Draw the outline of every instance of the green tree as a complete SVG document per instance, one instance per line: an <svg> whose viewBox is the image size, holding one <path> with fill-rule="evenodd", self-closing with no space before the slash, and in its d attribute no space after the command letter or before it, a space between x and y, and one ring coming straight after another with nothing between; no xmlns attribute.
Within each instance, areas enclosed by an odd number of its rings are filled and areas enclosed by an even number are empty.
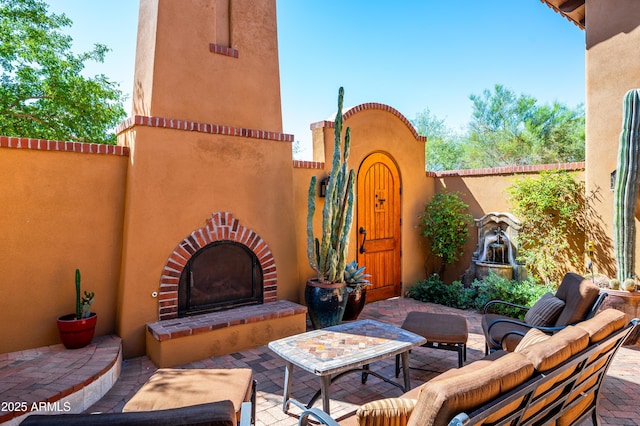
<svg viewBox="0 0 640 426"><path fill-rule="evenodd" d="M445 121L432 114L429 109L425 109L422 113L418 113L412 123L420 135L427 137L427 141L425 146L426 170L431 171L453 170L465 168L462 159L463 149L461 145L460 137L457 135L446 126Z"/></svg>
<svg viewBox="0 0 640 426"><path fill-rule="evenodd" d="M472 94L470 98L473 104L472 118L469 124L469 132L464 147L464 162L471 168L496 167L514 165L584 161L584 111L582 105L573 110L560 103L539 106L536 99L527 95L518 95L501 85L495 85L494 91L484 90L481 96Z"/></svg>
<svg viewBox="0 0 640 426"><path fill-rule="evenodd" d="M434 195L430 202L426 204L424 212L419 215L422 229L422 235L428 239L433 254L442 259L439 274L441 276L445 266L454 262L461 257L463 248L468 238L468 228L473 218L468 212L468 205L461 200L459 193L451 192L442 192Z"/></svg>
<svg viewBox="0 0 640 426"><path fill-rule="evenodd" d="M73 23L64 15L49 14L47 3L37 0L0 0L0 134L8 136L20 136L37 138L115 144L116 138L113 129L126 115L122 105L125 98L116 83L111 82L104 74L86 78L81 73L87 60L102 62L109 48L97 43L90 52L75 54L71 51L72 38L60 31Z"/></svg>

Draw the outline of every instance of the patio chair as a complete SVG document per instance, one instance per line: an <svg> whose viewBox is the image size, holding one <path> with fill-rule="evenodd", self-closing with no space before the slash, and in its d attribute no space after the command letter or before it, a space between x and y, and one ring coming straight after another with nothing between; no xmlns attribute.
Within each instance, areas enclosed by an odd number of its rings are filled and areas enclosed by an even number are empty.
<svg viewBox="0 0 640 426"><path fill-rule="evenodd" d="M496 350L503 349L512 351L529 329L536 328L548 334L552 334L568 326L593 317L607 295L605 291L601 293L599 287L591 281L575 273L570 272L565 275L555 294L548 293L541 297L531 308L498 300L492 300L486 304L483 311L482 326L486 341L485 350L487 354ZM489 312L497 305L508 306L522 310L525 314L524 321Z"/></svg>

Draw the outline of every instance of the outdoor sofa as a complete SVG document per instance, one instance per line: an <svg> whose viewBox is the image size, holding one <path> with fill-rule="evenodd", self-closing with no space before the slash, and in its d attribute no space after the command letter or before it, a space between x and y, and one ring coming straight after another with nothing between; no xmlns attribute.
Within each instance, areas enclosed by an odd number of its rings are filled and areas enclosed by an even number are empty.
<svg viewBox="0 0 640 426"><path fill-rule="evenodd" d="M458 368L450 370L397 398L378 400L361 406L354 415L342 421L341 425L391 426L470 425L490 424L505 425L554 424L558 426L579 424L590 416L594 424L598 424L597 407L599 391L607 370L618 349L638 324L638 318L627 324L625 314L615 309L606 309L590 319L565 328L550 336L535 328L528 331L513 352L498 350L482 359ZM318 408L311 408L302 413L299 424L304 425L312 418L328 425L339 425L336 421Z"/></svg>

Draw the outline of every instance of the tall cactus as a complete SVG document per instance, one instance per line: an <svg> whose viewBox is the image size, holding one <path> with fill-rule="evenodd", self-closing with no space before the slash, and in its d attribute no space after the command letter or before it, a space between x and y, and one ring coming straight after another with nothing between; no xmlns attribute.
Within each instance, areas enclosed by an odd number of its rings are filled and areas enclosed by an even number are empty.
<svg viewBox="0 0 640 426"><path fill-rule="evenodd" d="M349 170L347 161L349 156L350 140L350 128L346 128L343 145L342 138L343 119L342 113L344 90L341 86L339 90L338 103L338 109L335 120L334 133L334 151L323 211L322 230L321 241L314 237L313 226L313 218L315 211L316 176L311 178L308 196L307 239L307 254L310 265L318 274L318 280L335 283L343 281L348 251L349 239L353 217L353 209L355 194L355 173L353 169Z"/></svg>
<svg viewBox="0 0 640 426"><path fill-rule="evenodd" d="M623 122L619 145L614 198L614 242L617 265L617 279L621 282L634 275L635 261L635 211L638 195L638 187L640 183L640 89L632 89L625 95L623 105Z"/></svg>

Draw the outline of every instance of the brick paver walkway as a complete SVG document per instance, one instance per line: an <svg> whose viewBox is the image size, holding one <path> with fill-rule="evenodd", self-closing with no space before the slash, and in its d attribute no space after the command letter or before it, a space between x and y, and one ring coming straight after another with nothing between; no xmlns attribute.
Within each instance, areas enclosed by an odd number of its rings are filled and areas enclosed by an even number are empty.
<svg viewBox="0 0 640 426"><path fill-rule="evenodd" d="M282 413L282 397L285 362L269 350L265 345L258 348L228 355L203 360L182 366L186 368L252 368L255 377L258 381L257 405L256 409L257 425L284 426L297 424L298 408L292 407L289 414ZM621 347L609 371L603 387L600 404L601 424L640 426L640 346ZM416 301L411 299L391 299L366 305L360 319L369 318L395 325L400 326L408 312L413 311L456 313L467 317L469 328L468 363L481 358L485 355L479 314ZM361 385L359 375L345 375L331 386L331 415L339 419L353 412L363 403L381 398L401 396L401 390L371 376L366 385ZM155 365L146 357L124 360L120 378L114 387L88 411L120 411L126 402L156 370ZM425 348L418 348L410 354L410 365L424 370L411 368L411 381L414 386L426 381L441 373L457 366L457 353ZM306 403L319 388L319 378L300 369L295 369L292 388L292 397ZM394 376L394 359L376 362L371 368L389 377ZM585 425L592 425L589 420Z"/></svg>

